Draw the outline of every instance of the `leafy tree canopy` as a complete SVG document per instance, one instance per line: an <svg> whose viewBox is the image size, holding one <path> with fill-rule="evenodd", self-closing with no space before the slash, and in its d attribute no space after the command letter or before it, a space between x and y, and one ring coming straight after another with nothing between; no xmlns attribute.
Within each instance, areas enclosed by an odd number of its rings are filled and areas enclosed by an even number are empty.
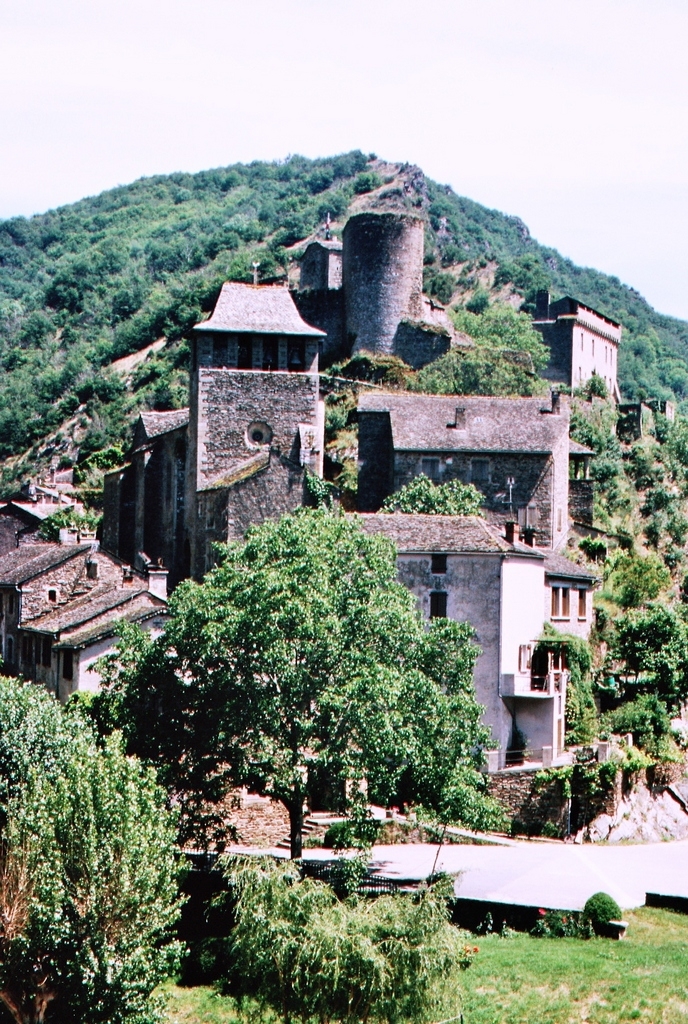
<svg viewBox="0 0 688 1024"><path fill-rule="evenodd" d="M484 496L471 484L464 484L460 481L454 480L443 484L435 485L425 474L420 474L398 491L388 497L383 504L381 511L386 512L418 513L444 515L482 515L481 508Z"/></svg>
<svg viewBox="0 0 688 1024"><path fill-rule="evenodd" d="M688 631L684 623L675 610L660 604L652 604L647 609L622 616L615 621L611 649L612 655L625 666L628 673L638 678L644 676L649 687L672 705L688 698Z"/></svg>
<svg viewBox="0 0 688 1024"><path fill-rule="evenodd" d="M115 735L99 750L91 730L78 714L67 715L52 697L32 686L0 679L0 783L3 793L0 856L0 1000L17 1024L32 1024L47 1018L83 1024L150 1024L159 1019L150 993L175 965L178 951L168 935L178 915L177 876L174 853L174 825L153 775L125 756Z"/></svg>
<svg viewBox="0 0 688 1024"><path fill-rule="evenodd" d="M395 551L386 538L365 535L356 521L323 510L302 510L251 530L245 543L229 546L222 561L201 584L186 582L175 591L170 604L171 618L164 636L155 641L129 630L106 674L106 688L97 705L103 723L123 728L131 749L156 764L164 783L183 797L189 830L203 801L219 799L230 784L248 785L283 802L290 814L292 855L300 856L304 799L323 786L343 809L366 782L371 800L387 803L403 784L405 799L423 804L447 818L483 827L495 819L495 805L484 797L479 748L486 740L471 675L476 653L469 625L437 619L427 629L412 595L396 581Z"/></svg>

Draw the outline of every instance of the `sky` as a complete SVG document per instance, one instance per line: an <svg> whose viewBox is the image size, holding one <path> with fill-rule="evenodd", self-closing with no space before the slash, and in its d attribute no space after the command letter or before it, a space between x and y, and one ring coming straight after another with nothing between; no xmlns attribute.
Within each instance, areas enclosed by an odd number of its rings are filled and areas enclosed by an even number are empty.
<svg viewBox="0 0 688 1024"><path fill-rule="evenodd" d="M197 170L257 159L282 159L295 152L312 158L357 149L420 165L428 176L483 204L523 218L534 237L578 262L618 276L662 312L688 319L688 59L688 2L682 0L194 0L0 0L0 217L32 215L150 174Z"/></svg>

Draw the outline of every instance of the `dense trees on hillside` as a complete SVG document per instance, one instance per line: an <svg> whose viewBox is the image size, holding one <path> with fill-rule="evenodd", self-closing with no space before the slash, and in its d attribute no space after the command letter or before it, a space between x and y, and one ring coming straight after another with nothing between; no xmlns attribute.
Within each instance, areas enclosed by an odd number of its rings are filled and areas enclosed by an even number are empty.
<svg viewBox="0 0 688 1024"><path fill-rule="evenodd" d="M176 408L185 401L186 350L183 335L213 303L223 279L250 280L252 260L260 260L263 279L284 273L289 247L308 235L327 214L342 218L356 193L380 185L380 179L360 151L314 162L295 156L283 162L240 165L196 173L147 178L30 219L17 218L0 223L0 441L0 458L18 453L74 417L86 436L81 438L84 455L123 441L136 408ZM455 195L450 189L426 180L428 220L425 275L427 291L443 301L451 299L458 264L464 277L484 265L496 266L496 284L515 284L528 307L536 288L550 286L557 294L571 293L623 322L627 336L620 355L621 386L630 397L688 395L688 325L659 315L618 280L575 265L533 241L522 222ZM481 352L457 369L462 390L492 386L500 393L510 393L502 378L505 365ZM137 350L165 335L169 345L132 374L129 383L101 369L115 358Z"/></svg>

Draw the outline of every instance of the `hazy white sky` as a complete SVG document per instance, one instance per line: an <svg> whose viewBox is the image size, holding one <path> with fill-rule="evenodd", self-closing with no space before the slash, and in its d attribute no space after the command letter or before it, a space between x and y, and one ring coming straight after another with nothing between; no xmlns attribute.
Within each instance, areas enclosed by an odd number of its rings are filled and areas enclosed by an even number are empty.
<svg viewBox="0 0 688 1024"><path fill-rule="evenodd" d="M618 275L662 311L688 318L688 59L688 2L682 0L226 0L0 0L0 217L39 212L142 176L301 153L312 158L358 148L391 159L417 163L433 178L478 201L523 218L535 237L578 262Z"/></svg>

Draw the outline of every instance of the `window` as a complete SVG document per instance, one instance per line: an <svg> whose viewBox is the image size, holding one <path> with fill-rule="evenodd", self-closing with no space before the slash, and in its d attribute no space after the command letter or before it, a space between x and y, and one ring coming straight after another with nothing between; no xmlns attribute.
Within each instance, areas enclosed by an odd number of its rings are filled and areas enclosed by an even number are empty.
<svg viewBox="0 0 688 1024"><path fill-rule="evenodd" d="M263 342L263 353L262 370L267 371L276 370L278 365L278 347L276 339L266 338Z"/></svg>
<svg viewBox="0 0 688 1024"><path fill-rule="evenodd" d="M570 619L570 588L552 587L551 594L551 617L555 618Z"/></svg>
<svg viewBox="0 0 688 1024"><path fill-rule="evenodd" d="M557 513L557 528L558 532L562 532L562 510L558 508Z"/></svg>
<svg viewBox="0 0 688 1024"><path fill-rule="evenodd" d="M90 579L98 579L98 565L96 561L91 561L87 563L87 577Z"/></svg>
<svg viewBox="0 0 688 1024"><path fill-rule="evenodd" d="M592 354L594 357L595 351L595 342L594 337L591 341L592 349Z"/></svg>
<svg viewBox="0 0 688 1024"><path fill-rule="evenodd" d="M484 485L489 483L489 473L490 467L489 460L485 459L473 459L471 462L471 482L480 485Z"/></svg>
<svg viewBox="0 0 688 1024"><path fill-rule="evenodd" d="M430 618L447 618L447 593L434 591L430 595Z"/></svg>
<svg viewBox="0 0 688 1024"><path fill-rule="evenodd" d="M237 359L237 368L246 370L252 369L252 344L250 338L243 336L238 340Z"/></svg>
<svg viewBox="0 0 688 1024"><path fill-rule="evenodd" d="M587 591L581 588L578 592L578 618L584 621L587 617Z"/></svg>
<svg viewBox="0 0 688 1024"><path fill-rule="evenodd" d="M215 338L213 341L213 365L216 367L221 367L226 364L227 350L227 344L225 338Z"/></svg>
<svg viewBox="0 0 688 1024"><path fill-rule="evenodd" d="M439 458L423 458L421 461L421 473L428 477L433 483L438 483L440 475L440 463Z"/></svg>
<svg viewBox="0 0 688 1024"><path fill-rule="evenodd" d="M434 574L443 574L447 572L447 554L432 554L431 559L431 572Z"/></svg>
<svg viewBox="0 0 688 1024"><path fill-rule="evenodd" d="M55 589L48 589L48 601L51 603L57 603L57 593Z"/></svg>
<svg viewBox="0 0 688 1024"><path fill-rule="evenodd" d="M62 674L64 679L69 680L73 680L73 653L70 649L63 652L63 670Z"/></svg>
<svg viewBox="0 0 688 1024"><path fill-rule="evenodd" d="M585 333L581 332L581 351L583 351L584 347L584 334Z"/></svg>
<svg viewBox="0 0 688 1024"><path fill-rule="evenodd" d="M303 372L305 368L305 342L297 340L290 340L288 344L288 350L287 369L291 372Z"/></svg>
<svg viewBox="0 0 688 1024"><path fill-rule="evenodd" d="M532 645L519 645L519 672L524 673L530 670L532 661Z"/></svg>

